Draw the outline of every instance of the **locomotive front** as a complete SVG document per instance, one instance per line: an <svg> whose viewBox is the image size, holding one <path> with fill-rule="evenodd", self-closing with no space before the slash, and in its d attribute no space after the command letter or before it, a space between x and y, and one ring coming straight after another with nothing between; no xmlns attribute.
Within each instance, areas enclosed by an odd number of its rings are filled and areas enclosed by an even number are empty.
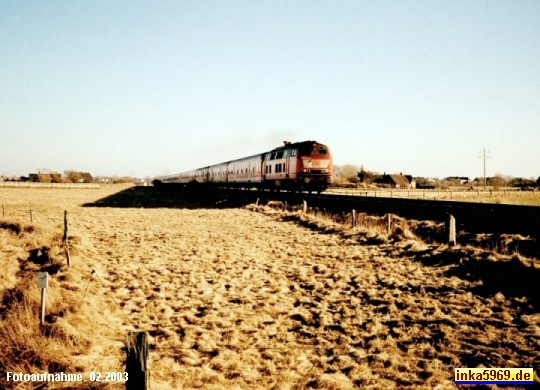
<svg viewBox="0 0 540 390"><path fill-rule="evenodd" d="M309 141L298 144L297 176L298 180L303 190L322 192L332 183L333 167L331 154L328 147L314 141Z"/></svg>

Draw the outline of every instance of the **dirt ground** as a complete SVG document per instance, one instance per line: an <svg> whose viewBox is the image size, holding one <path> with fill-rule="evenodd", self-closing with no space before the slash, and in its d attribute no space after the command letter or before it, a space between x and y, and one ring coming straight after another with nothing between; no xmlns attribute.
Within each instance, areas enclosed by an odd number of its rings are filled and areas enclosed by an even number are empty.
<svg viewBox="0 0 540 390"><path fill-rule="evenodd" d="M534 367L537 378L540 373L539 261L516 255L502 256L473 247L430 245L413 238L340 225L294 211L285 212L268 206L225 208L188 207L178 200L167 203L150 201L152 194L140 199L137 189L110 187L94 190L0 189L0 201L11 218L28 219L31 208L34 222L61 228L64 209L68 211L71 235L77 238L77 250L72 261L99 265L99 277L125 329L147 330L150 336L151 383L153 389L251 389L454 388L453 375L456 367ZM538 379L533 387L540 387Z"/></svg>

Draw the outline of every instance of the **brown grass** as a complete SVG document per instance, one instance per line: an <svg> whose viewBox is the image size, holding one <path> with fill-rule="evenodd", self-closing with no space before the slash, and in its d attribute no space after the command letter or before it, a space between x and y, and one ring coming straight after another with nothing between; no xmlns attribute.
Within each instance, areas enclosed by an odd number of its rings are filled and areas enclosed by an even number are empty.
<svg viewBox="0 0 540 390"><path fill-rule="evenodd" d="M24 299L14 300L2 321L1 351L41 351L40 362L32 354L13 353L1 357L6 369L37 373L54 363L63 370L123 370L120 347L127 329L147 330L150 335L151 382L154 389L229 388L299 389L398 388L454 388L452 379L454 367L534 367L539 375L540 319L537 284L540 268L538 261L468 246L449 247L419 240L403 221L396 221L396 228L390 236L374 219L371 226L351 229L348 220L312 212L307 215L275 205L230 209L186 208L170 206L146 208L138 197L139 207L79 207L113 194L119 190L104 188L97 190L64 190L0 189L0 203L5 203L11 221L0 226L1 262L8 270L2 280L3 291L24 291ZM70 231L76 243L70 270L61 267L50 286L59 296L50 298L58 320L49 326L57 330L45 336L36 324L38 292L33 278L24 277L20 259L28 259L28 251L48 245L53 261L63 262L57 242L64 208L70 215ZM36 229L24 234L26 213L30 203L35 211ZM123 191L124 196L139 197L138 191ZM104 286L88 271L94 268ZM113 355L107 365L99 361ZM21 224L18 232L10 224ZM25 339L31 347L19 344Z"/></svg>

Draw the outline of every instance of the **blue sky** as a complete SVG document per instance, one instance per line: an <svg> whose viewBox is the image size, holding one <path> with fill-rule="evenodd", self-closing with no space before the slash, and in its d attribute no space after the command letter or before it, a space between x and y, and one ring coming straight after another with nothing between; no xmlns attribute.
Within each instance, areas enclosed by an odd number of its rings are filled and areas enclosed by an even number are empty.
<svg viewBox="0 0 540 390"><path fill-rule="evenodd" d="M262 152L281 145L283 141L316 140L330 146L336 164L354 164L373 171L435 177L482 175L481 149L488 149L487 173L536 178L540 175L540 1L336 1L111 1L0 1L0 175L25 175L38 169L90 171L93 175L129 175L141 177L169 174Z"/></svg>

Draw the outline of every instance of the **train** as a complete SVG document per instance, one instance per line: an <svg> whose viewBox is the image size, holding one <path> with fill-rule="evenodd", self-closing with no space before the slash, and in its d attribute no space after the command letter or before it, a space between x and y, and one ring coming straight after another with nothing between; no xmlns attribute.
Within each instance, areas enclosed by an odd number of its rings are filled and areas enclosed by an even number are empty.
<svg viewBox="0 0 540 390"><path fill-rule="evenodd" d="M199 185L230 188L255 188L261 190L276 190L318 192L322 192L332 183L333 171L333 162L330 150L327 146L316 141L291 142L285 141L283 145L269 151L173 175L159 177L153 180L154 186L160 186L168 184Z"/></svg>

